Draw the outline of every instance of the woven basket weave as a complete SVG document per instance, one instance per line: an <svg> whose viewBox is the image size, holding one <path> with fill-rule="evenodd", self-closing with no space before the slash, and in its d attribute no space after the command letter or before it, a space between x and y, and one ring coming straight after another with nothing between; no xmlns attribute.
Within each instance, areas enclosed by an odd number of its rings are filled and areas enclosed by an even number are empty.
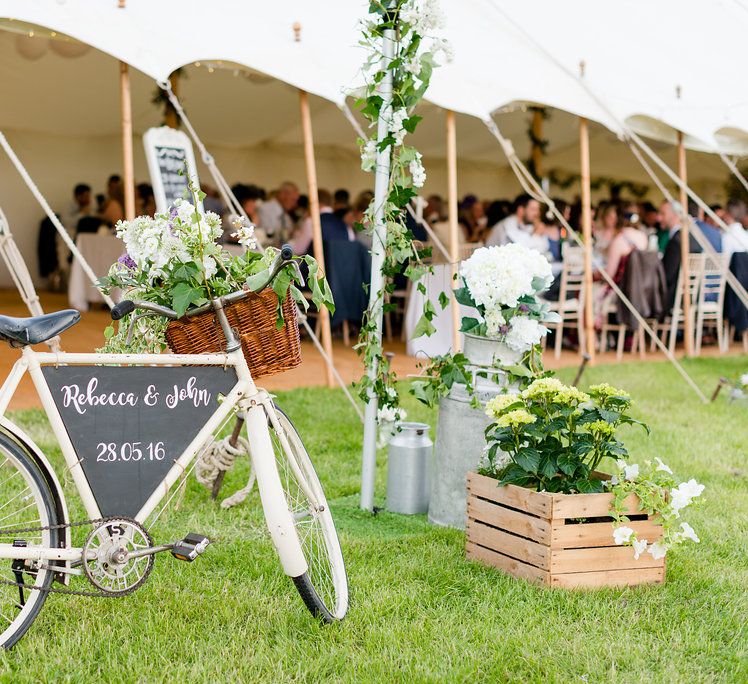
<svg viewBox="0 0 748 684"><path fill-rule="evenodd" d="M282 307L285 323L281 329L276 329L276 318L277 296L272 289L266 289L258 294L252 293L246 299L226 307L225 311L230 325L239 332L243 353L254 378L281 373L296 367L301 363L301 354L296 305L289 294L284 301ZM180 354L220 353L226 349L226 339L213 311L183 321L171 321L166 328L166 339L171 351Z"/></svg>

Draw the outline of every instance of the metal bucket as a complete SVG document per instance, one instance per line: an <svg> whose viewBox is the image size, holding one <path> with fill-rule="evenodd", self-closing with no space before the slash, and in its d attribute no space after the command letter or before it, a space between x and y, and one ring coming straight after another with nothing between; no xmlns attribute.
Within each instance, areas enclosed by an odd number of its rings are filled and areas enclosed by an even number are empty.
<svg viewBox="0 0 748 684"><path fill-rule="evenodd" d="M465 354L473 364L473 384L475 395L480 403L480 408L471 407L471 398L464 384L455 384L447 397L442 398L440 402L434 459L431 471L431 485L428 518L434 524L464 529L466 525L467 473L476 469L481 459L485 442L484 431L492 419L485 415L485 405L488 400L505 390L517 391L517 384L509 384L509 378L505 372L486 368L499 359L504 363L516 363L514 352L498 341L465 334ZM488 373L493 377L483 378L476 374L481 370Z"/></svg>
<svg viewBox="0 0 748 684"><path fill-rule="evenodd" d="M430 425L414 422L404 422L399 425L399 430L392 438L389 445L386 507L388 511L407 514L422 514L427 512L429 499L429 463L431 459L433 444L429 435Z"/></svg>

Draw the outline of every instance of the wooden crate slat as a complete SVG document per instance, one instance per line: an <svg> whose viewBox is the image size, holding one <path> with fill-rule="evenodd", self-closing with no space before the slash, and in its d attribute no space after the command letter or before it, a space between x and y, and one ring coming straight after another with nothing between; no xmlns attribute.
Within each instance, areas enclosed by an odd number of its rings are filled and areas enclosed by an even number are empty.
<svg viewBox="0 0 748 684"><path fill-rule="evenodd" d="M550 569L550 551L547 545L540 544L524 538L515 536L503 531L469 518L467 526L469 539L477 544L492 550L499 550L503 554L546 570Z"/></svg>
<svg viewBox="0 0 748 684"><path fill-rule="evenodd" d="M506 572L513 576L537 582L548 583L549 579L549 573L541 569L491 550L471 542L466 543L466 555L469 560L475 560L489 566L497 568Z"/></svg>
<svg viewBox="0 0 748 684"><path fill-rule="evenodd" d="M613 525L609 522L601 522L599 523L573 524L554 524L551 533L551 548L559 548L605 547L614 545L613 534ZM663 534L662 526L649 520L643 520L627 523L636 533L639 539L646 539L651 542L661 539Z"/></svg>
<svg viewBox="0 0 748 684"><path fill-rule="evenodd" d="M599 494L554 494L552 515L553 519L596 517L609 516L613 499L613 494L609 493ZM624 502L626 512L631 514L640 513L638 497L632 494Z"/></svg>
<svg viewBox="0 0 748 684"><path fill-rule="evenodd" d="M483 500L472 495L468 497L467 508L467 517L479 520L512 533L527 537L536 541L549 545L551 540L551 526L548 521Z"/></svg>
<svg viewBox="0 0 748 684"><path fill-rule="evenodd" d="M629 546L617 546L613 547L564 549L552 549L550 570L554 574L625 569L639 569L649 567L664 567L664 559L654 560L650 553L643 553L638 560L634 558L634 549Z"/></svg>
<svg viewBox="0 0 748 684"><path fill-rule="evenodd" d="M546 493L536 492L525 488L509 485L498 487L495 479L472 472L468 473L467 484L469 492L479 497L525 511L530 514L547 519L551 519L553 497Z"/></svg>
<svg viewBox="0 0 748 684"><path fill-rule="evenodd" d="M551 586L563 588L579 588L586 587L591 588L607 586L632 586L653 583L663 583L665 576L665 566L660 567L643 568L589 572L582 572L553 574L549 577Z"/></svg>

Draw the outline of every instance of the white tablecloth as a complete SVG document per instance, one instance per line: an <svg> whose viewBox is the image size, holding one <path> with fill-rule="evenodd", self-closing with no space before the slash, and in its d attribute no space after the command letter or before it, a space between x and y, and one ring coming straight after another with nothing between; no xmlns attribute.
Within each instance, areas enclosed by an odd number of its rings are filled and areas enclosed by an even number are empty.
<svg viewBox="0 0 748 684"><path fill-rule="evenodd" d="M447 264L433 265L434 273L425 275L420 281L425 285L427 294L423 295L416 286L412 288L406 312L405 321L407 340L407 354L414 356L426 355L430 357L446 354L452 347L452 303L442 310L439 300L439 293L444 292L448 294L452 288L452 279L451 266ZM430 299L436 311L436 316L431 320L436 330L431 336L422 336L412 340L412 333L422 315L425 298ZM467 307L460 306L460 318L465 315L470 315ZM464 337L460 334L461 346Z"/></svg>
<svg viewBox="0 0 748 684"><path fill-rule="evenodd" d="M111 265L126 251L123 242L115 236L90 233L82 233L77 237L76 244L81 255L89 265L98 278L107 275ZM71 265L68 287L68 297L70 306L80 311L88 311L90 303L104 302L98 289L90 281L75 255ZM115 301L118 297L112 296Z"/></svg>

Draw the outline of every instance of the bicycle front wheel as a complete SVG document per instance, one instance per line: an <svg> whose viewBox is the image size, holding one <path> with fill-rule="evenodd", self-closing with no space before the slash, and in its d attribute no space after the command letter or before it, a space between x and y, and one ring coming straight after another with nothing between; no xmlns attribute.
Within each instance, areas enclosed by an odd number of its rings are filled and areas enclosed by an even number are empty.
<svg viewBox="0 0 748 684"><path fill-rule="evenodd" d="M47 548L57 548L60 534L54 527L58 522L53 498L44 476L30 455L5 434L0 433L0 543ZM3 559L0 563L0 626L0 647L10 648L24 635L41 610L53 580L53 573L50 562ZM14 532L22 529L33 530L26 532Z"/></svg>
<svg viewBox="0 0 748 684"><path fill-rule="evenodd" d="M348 606L348 586L342 553L331 513L321 486L307 451L298 433L290 420L283 411L275 406L275 416L269 418L270 434L282 489L308 568L307 572L293 580L305 604L312 614L329 623L340 620L345 616Z"/></svg>

